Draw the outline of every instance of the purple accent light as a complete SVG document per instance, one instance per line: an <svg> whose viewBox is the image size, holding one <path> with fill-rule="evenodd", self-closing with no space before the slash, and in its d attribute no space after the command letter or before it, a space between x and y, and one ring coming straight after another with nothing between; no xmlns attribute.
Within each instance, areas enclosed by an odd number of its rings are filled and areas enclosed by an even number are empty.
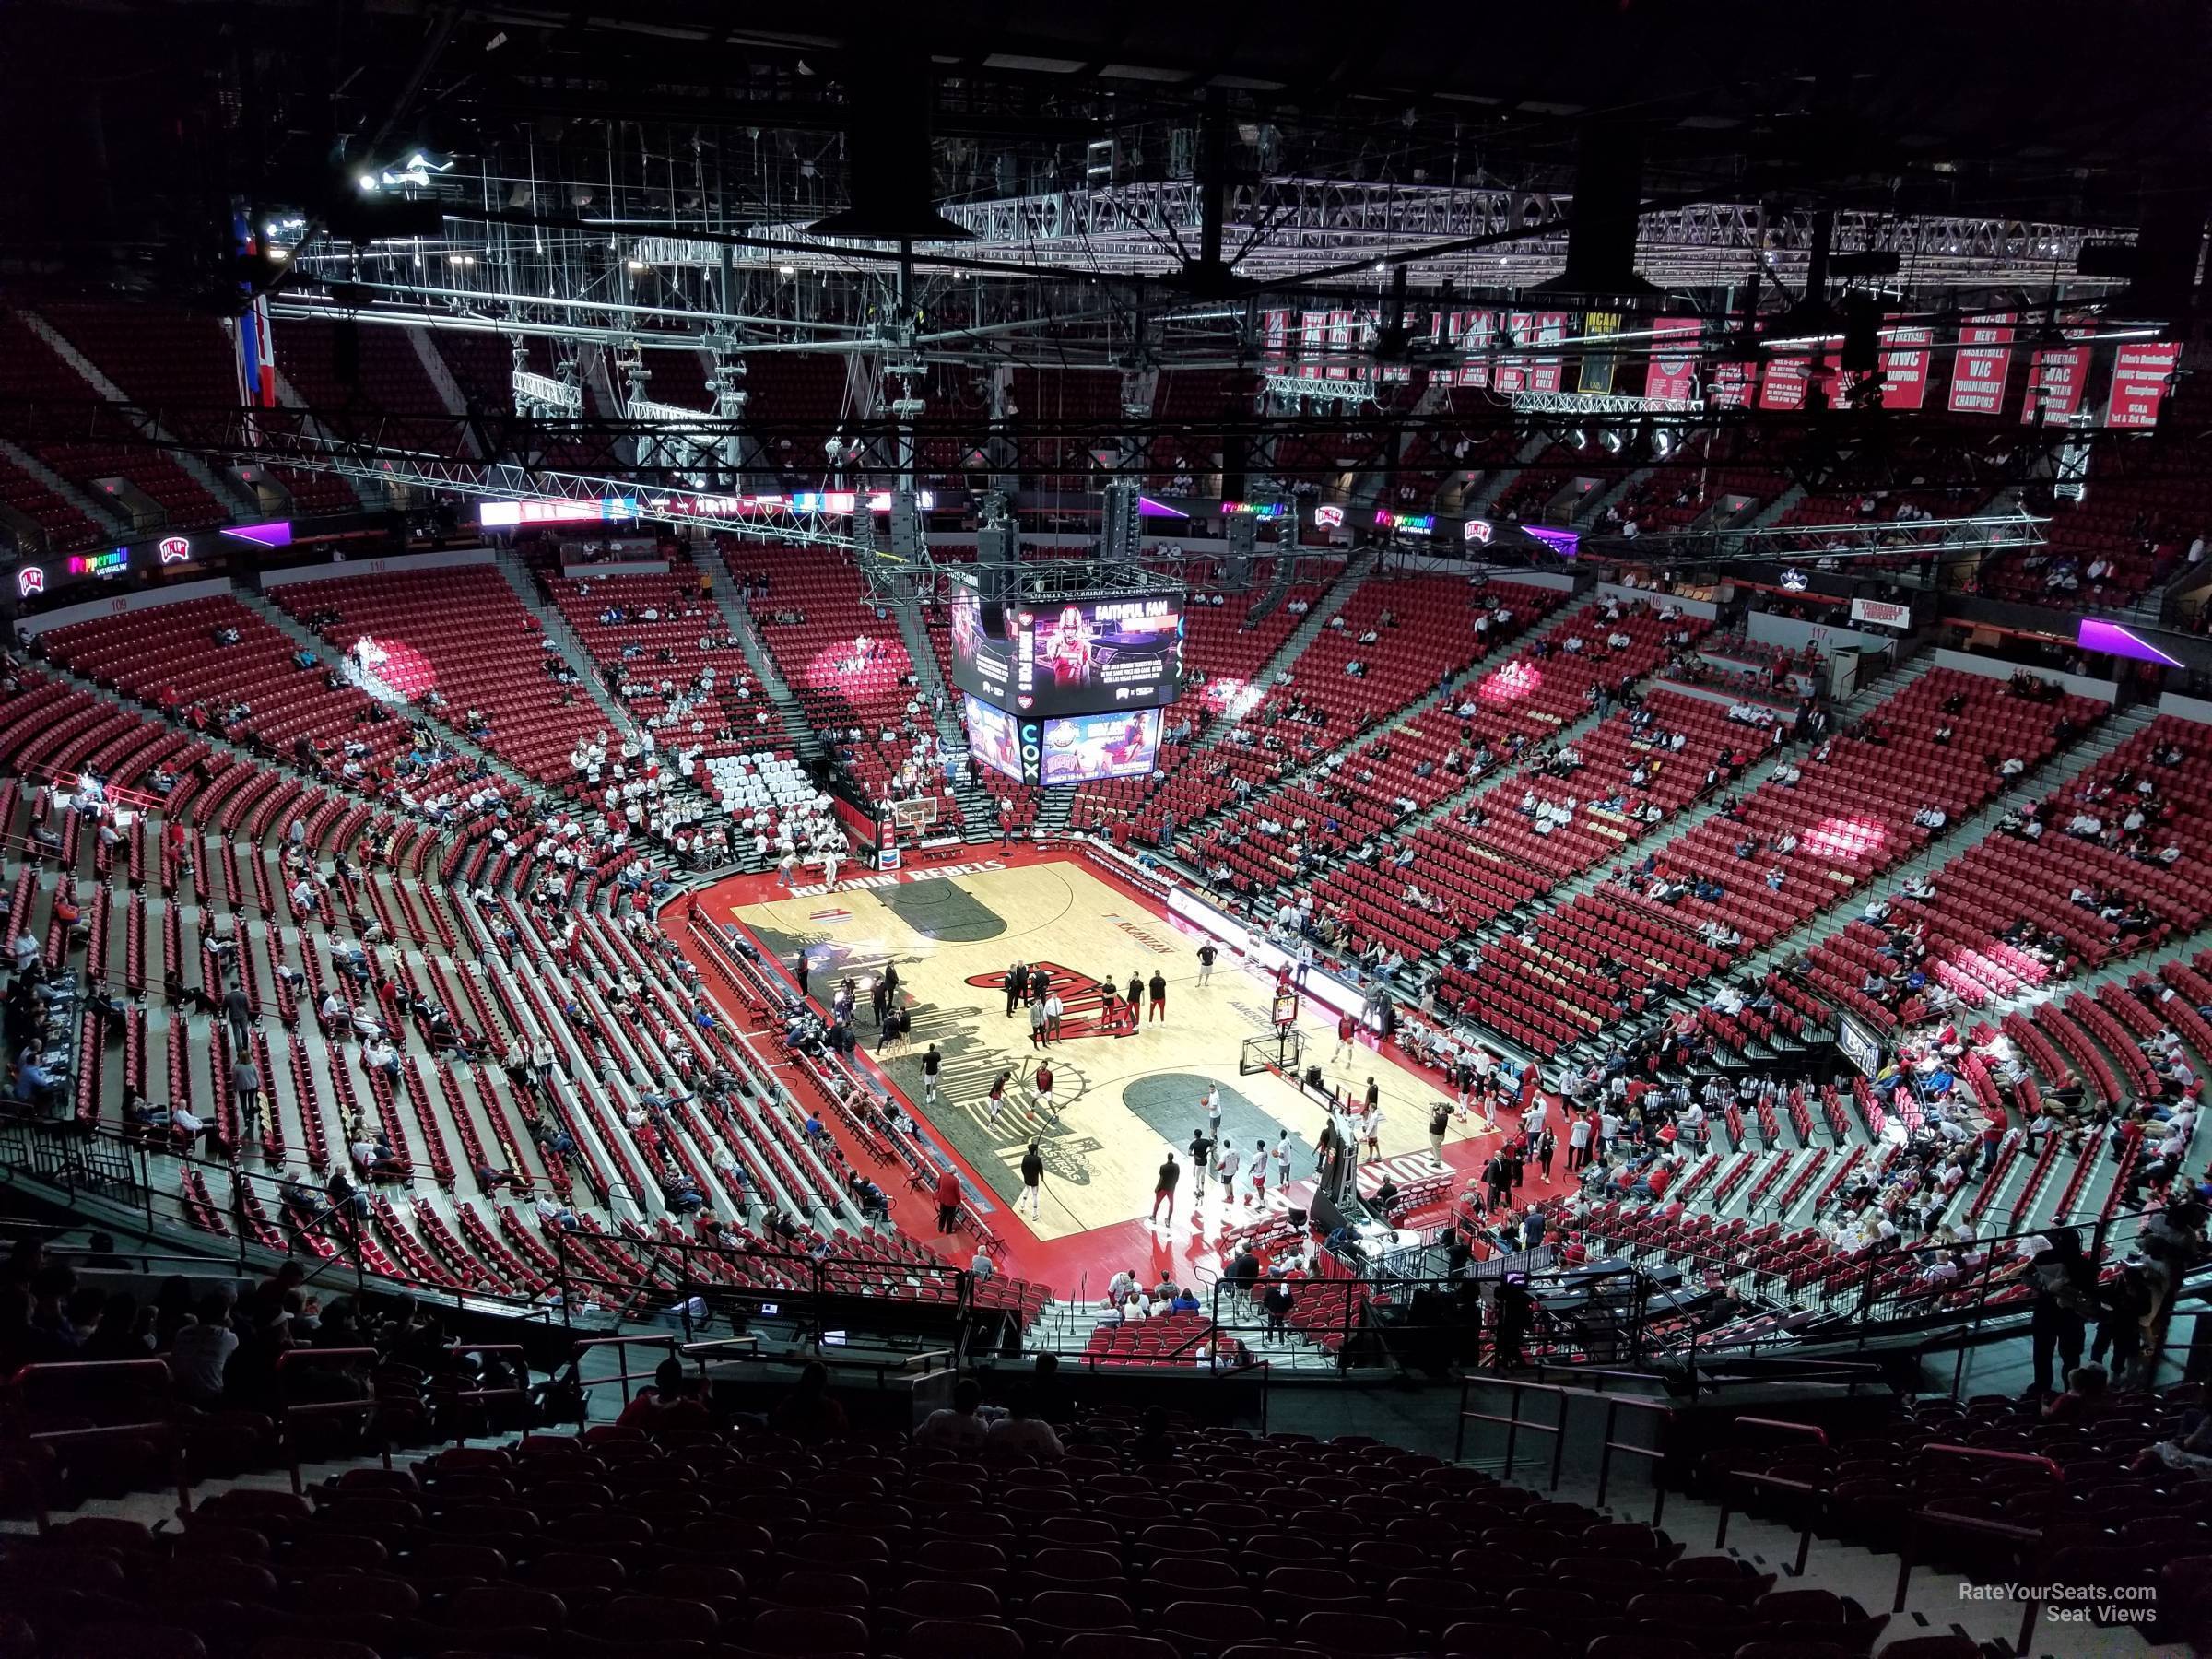
<svg viewBox="0 0 2212 1659"><path fill-rule="evenodd" d="M292 541L291 526L288 521L274 521L254 524L224 527L221 535L269 547L288 547Z"/></svg>
<svg viewBox="0 0 2212 1659"><path fill-rule="evenodd" d="M1576 557L1579 550L1579 533L1523 524L1522 529L1528 535L1545 544L1564 559Z"/></svg>
<svg viewBox="0 0 2212 1659"><path fill-rule="evenodd" d="M1139 517L1165 516L1187 520L1189 514L1145 496L1139 496Z"/></svg>
<svg viewBox="0 0 2212 1659"><path fill-rule="evenodd" d="M2128 629L2116 623L2084 618L2078 625L2077 644L2082 649L2179 668L2186 665L2145 641Z"/></svg>

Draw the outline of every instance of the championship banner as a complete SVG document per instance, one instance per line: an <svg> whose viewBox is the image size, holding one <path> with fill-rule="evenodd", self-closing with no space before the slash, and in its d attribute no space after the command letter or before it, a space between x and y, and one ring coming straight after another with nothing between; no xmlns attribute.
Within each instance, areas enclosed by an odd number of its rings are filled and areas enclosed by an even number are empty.
<svg viewBox="0 0 2212 1659"><path fill-rule="evenodd" d="M1557 393L1563 389L1562 359L1555 357L1536 359L1531 366L1531 374L1527 390L1543 393ZM1536 313L1534 319L1536 343L1555 345L1566 339L1572 319L1569 312Z"/></svg>
<svg viewBox="0 0 2212 1659"><path fill-rule="evenodd" d="M1883 346L1878 358L1883 377L1882 407L1888 409L1922 409L1928 385L1933 329L1925 326L1885 326L1881 332Z"/></svg>
<svg viewBox="0 0 2212 1659"><path fill-rule="evenodd" d="M1760 366L1755 361L1721 361L1712 368L1712 401L1717 406L1740 408L1751 406L1757 394Z"/></svg>
<svg viewBox="0 0 2212 1659"><path fill-rule="evenodd" d="M1501 394L1510 394L1530 389L1530 364L1525 359L1505 358L1497 362L1492 373L1492 388ZM1533 341L1534 317L1529 312L1512 312L1505 315L1501 348L1510 352Z"/></svg>
<svg viewBox="0 0 2212 1659"><path fill-rule="evenodd" d="M1350 378L1349 358L1352 350L1352 331L1355 313L1348 311L1336 311L1327 313L1327 347L1329 361L1324 372L1325 378L1340 380Z"/></svg>
<svg viewBox="0 0 2212 1659"><path fill-rule="evenodd" d="M1976 317L1960 329L1947 405L1949 412L1996 415L2002 412L2014 332L2015 314L2006 312Z"/></svg>
<svg viewBox="0 0 2212 1659"><path fill-rule="evenodd" d="M2179 348L2177 344L2145 343L2120 347L2114 364L2105 425L2117 428L2149 428L2155 426L2170 379L2177 364Z"/></svg>
<svg viewBox="0 0 2212 1659"><path fill-rule="evenodd" d="M2059 348L2041 347L2032 356L2028 389L2023 404L2022 423L2034 423L2040 412L2046 423L2068 419L2078 411L2087 385L2091 350L2085 343ZM2077 340L2088 338L2086 331L2068 329L2067 338Z"/></svg>
<svg viewBox="0 0 2212 1659"><path fill-rule="evenodd" d="M1676 401L1693 401L1697 394L1697 348L1701 338L1702 320L1696 317L1675 316L1656 318L1652 325L1653 338L1646 372L1645 398Z"/></svg>
<svg viewBox="0 0 2212 1659"><path fill-rule="evenodd" d="M1263 313L1263 353L1265 365L1272 371L1281 371L1287 360L1289 331L1289 312L1285 310L1272 310Z"/></svg>
<svg viewBox="0 0 2212 1659"><path fill-rule="evenodd" d="M1578 367L1578 391L1584 394L1609 395L1613 392L1618 361L1618 347L1602 343L1621 333L1624 320L1620 312L1593 311L1583 316L1582 333L1588 342Z"/></svg>
<svg viewBox="0 0 2212 1659"><path fill-rule="evenodd" d="M1806 357L1777 357L1768 362L1759 394L1758 406L1763 410L1779 411L1794 411L1805 407L1811 372L1811 359Z"/></svg>
<svg viewBox="0 0 2212 1659"><path fill-rule="evenodd" d="M1460 352L1470 360L1464 362L1457 375L1457 383L1463 386L1486 387L1490 383L1492 370L1490 357L1497 346L1498 314L1492 312L1453 312L1451 318L1453 341Z"/></svg>
<svg viewBox="0 0 2212 1659"><path fill-rule="evenodd" d="M1325 354L1325 342L1329 318L1326 312L1304 312L1300 314L1299 346L1298 354L1300 363L1300 373L1309 376L1315 374L1319 364Z"/></svg>

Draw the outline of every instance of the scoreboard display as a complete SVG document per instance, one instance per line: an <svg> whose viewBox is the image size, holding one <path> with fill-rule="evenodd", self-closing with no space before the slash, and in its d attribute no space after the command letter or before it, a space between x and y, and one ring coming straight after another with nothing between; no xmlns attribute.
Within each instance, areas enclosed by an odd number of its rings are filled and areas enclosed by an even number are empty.
<svg viewBox="0 0 2212 1659"><path fill-rule="evenodd" d="M1021 716L1057 718L1119 709L1158 708L1176 700L1182 686L1184 621L1182 597L1178 594L1092 596L1056 602L1015 601L986 608L974 594L963 593L954 600L951 616L952 680L957 688Z"/></svg>

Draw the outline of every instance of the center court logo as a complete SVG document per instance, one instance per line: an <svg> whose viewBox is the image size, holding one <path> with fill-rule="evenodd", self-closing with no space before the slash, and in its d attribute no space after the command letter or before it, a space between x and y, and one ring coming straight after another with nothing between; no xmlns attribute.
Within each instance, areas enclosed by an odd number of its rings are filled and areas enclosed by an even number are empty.
<svg viewBox="0 0 2212 1659"><path fill-rule="evenodd" d="M1041 967L1048 972L1052 990L1062 997L1065 1016L1072 1018L1097 1015L1104 1006L1103 982L1055 962L1045 960L1027 964L1031 971ZM994 973L982 973L968 976L965 982L970 986L988 991L1003 991L1006 973L1004 970Z"/></svg>

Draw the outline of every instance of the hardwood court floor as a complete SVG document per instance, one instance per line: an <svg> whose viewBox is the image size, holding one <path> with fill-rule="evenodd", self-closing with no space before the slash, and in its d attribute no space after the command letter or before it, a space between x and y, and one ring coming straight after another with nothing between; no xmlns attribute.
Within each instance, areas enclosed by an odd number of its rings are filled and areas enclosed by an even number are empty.
<svg viewBox="0 0 2212 1659"><path fill-rule="evenodd" d="M1269 1030L1271 982L1223 955L1207 987L1198 986L1197 935L1069 857L1045 857L945 876L924 867L841 882L835 891L785 894L754 877L713 890L719 920L737 920L788 968L806 949L814 995L826 1005L845 976L858 981L862 1042L912 1109L989 1190L977 1194L1009 1240L1053 1241L1147 1219L1160 1160L1171 1148L1186 1167L1178 1198L1177 1234L1191 1218L1194 1182L1187 1168L1191 1135L1206 1121L1198 1100L1209 1083L1221 1088L1223 1135L1243 1157L1231 1219L1253 1216L1248 1177L1254 1143L1290 1135L1292 1180L1303 1183L1313 1172L1312 1139L1325 1120L1319 1105L1279 1077L1237 1075L1242 1040ZM1312 1003L1301 1015L1308 1061L1357 1094L1374 1077L1384 1107L1380 1156L1427 1155L1429 1106L1439 1097L1433 1081L1364 1044L1346 1064L1335 1064L1334 1017ZM1048 965L1067 1008L1063 1040L1041 1053L1031 1046L1026 1008L1008 1016L1000 980L1012 961ZM1149 979L1157 967L1168 979L1167 1018L1127 1035L1103 1035L1097 1018L1100 980ZM906 1053L885 1053L877 1041L865 989L887 964L896 964L914 1022ZM1032 1135L1039 1139L1048 1171L1040 1218L1011 1214L1020 1192L1018 1166ZM1032 1110L1029 1080L1043 1057L1055 1075L1055 1111L1049 1120ZM937 1100L924 1102L920 1055L934 1041L945 1057ZM1453 1128L1450 1163L1464 1166L1480 1124ZM986 1112L989 1086L1003 1069L1015 1075L996 1120ZM1210 1230L1224 1213L1218 1182L1208 1181L1203 1211ZM1271 1163L1268 1198L1281 1204Z"/></svg>

